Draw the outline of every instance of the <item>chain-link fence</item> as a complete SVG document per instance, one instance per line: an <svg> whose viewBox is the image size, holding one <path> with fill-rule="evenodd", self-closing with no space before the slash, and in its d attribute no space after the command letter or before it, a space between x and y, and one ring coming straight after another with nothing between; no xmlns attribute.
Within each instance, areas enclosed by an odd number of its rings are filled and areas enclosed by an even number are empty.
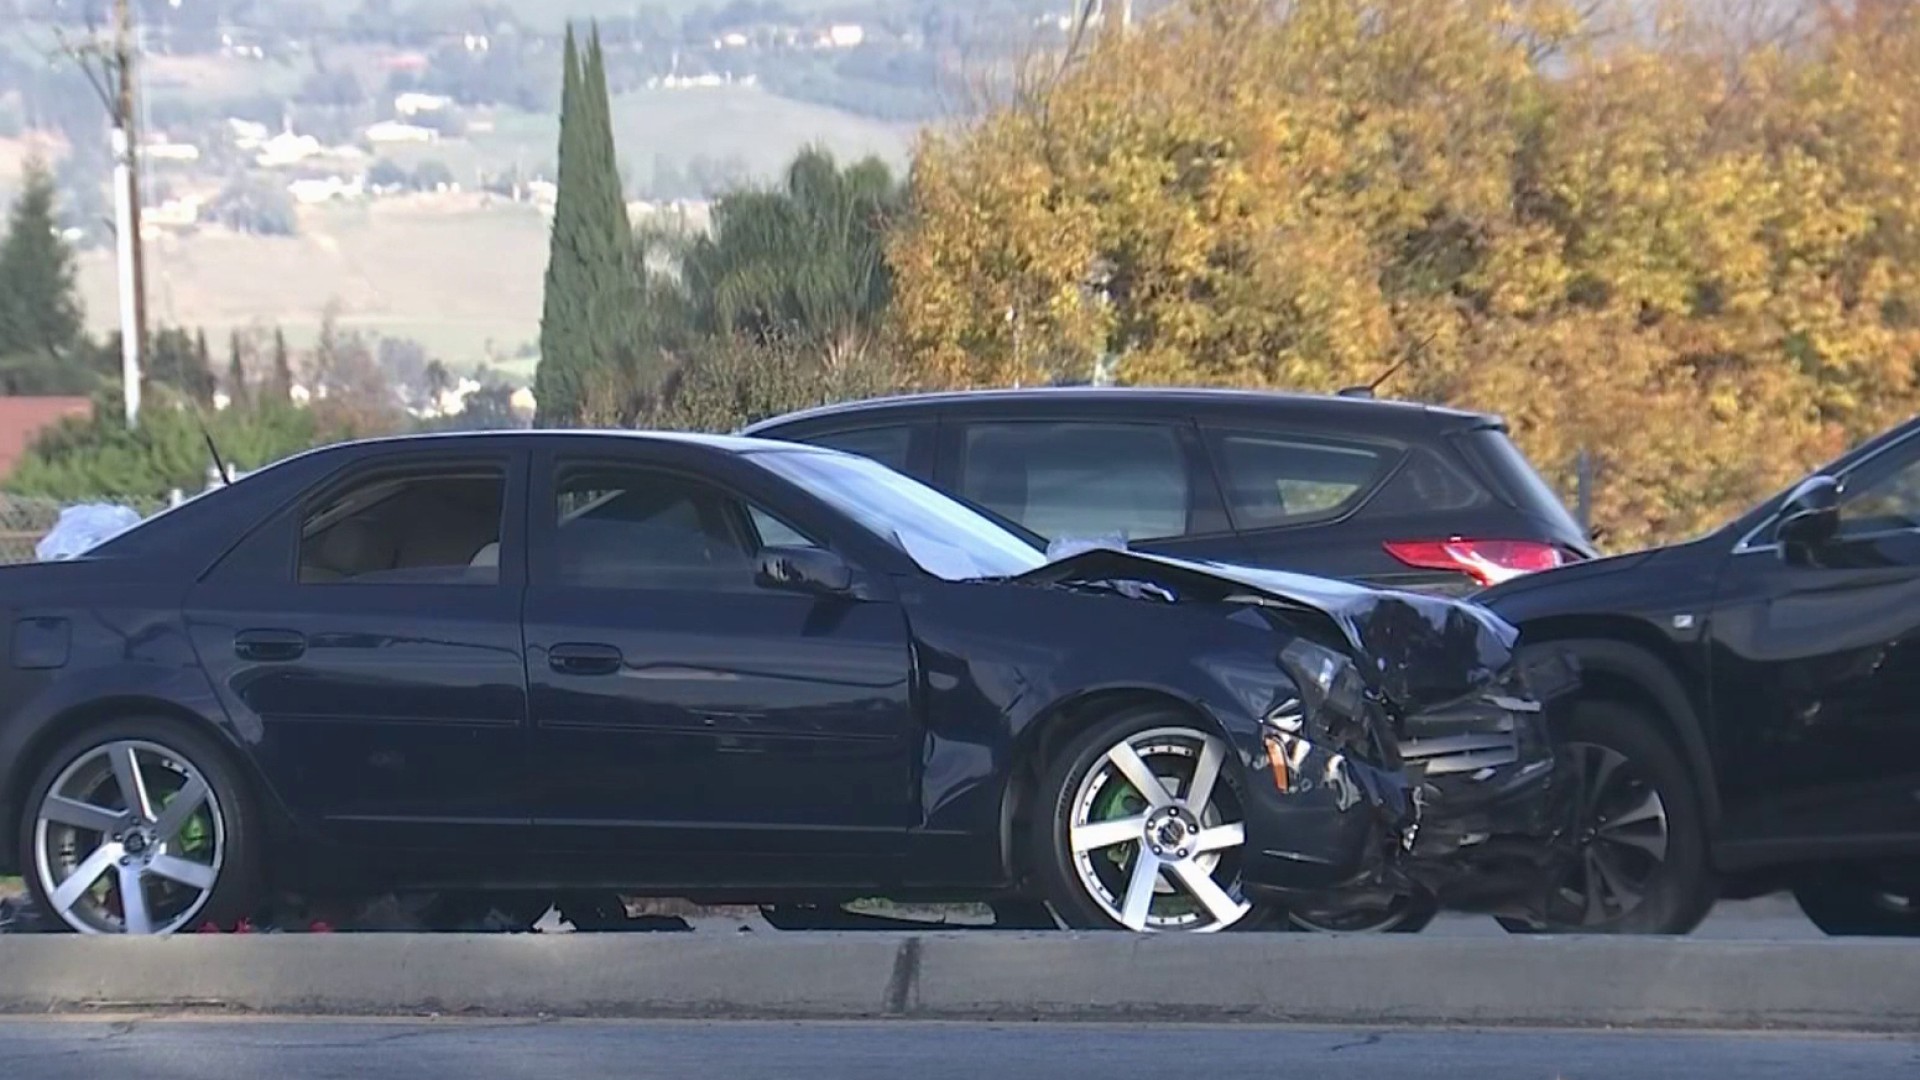
<svg viewBox="0 0 1920 1080"><path fill-rule="evenodd" d="M0 493L0 565L36 561L35 546L56 525L63 507L84 504L107 504L128 506L144 517L164 508L165 502L114 497L65 501Z"/></svg>

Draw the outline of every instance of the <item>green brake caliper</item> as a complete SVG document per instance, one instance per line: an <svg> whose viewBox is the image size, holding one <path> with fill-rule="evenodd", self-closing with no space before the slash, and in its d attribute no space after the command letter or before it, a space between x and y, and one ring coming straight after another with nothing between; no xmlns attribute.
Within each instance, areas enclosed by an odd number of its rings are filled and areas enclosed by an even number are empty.
<svg viewBox="0 0 1920 1080"><path fill-rule="evenodd" d="M207 851L211 841L211 818L204 806L192 814L182 826L179 835L179 848L182 853L199 855ZM163 797L160 808L162 812L179 795L179 788Z"/></svg>
<svg viewBox="0 0 1920 1080"><path fill-rule="evenodd" d="M1108 791L1098 800L1094 821L1105 821L1137 816L1146 812L1148 805L1143 797L1126 785L1116 783L1110 785ZM1128 845L1118 844L1106 848L1105 857L1118 868L1125 870L1129 864Z"/></svg>

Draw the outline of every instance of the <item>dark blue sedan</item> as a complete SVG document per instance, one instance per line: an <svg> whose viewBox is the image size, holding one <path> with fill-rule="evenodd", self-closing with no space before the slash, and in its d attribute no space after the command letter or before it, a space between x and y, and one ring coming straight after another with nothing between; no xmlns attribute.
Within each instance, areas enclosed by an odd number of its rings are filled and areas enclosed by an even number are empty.
<svg viewBox="0 0 1920 1080"><path fill-rule="evenodd" d="M492 433L350 443L301 455L167 512L74 560L0 569L0 871L21 873L57 924L82 933L165 933L240 918L285 891L404 889L545 896L593 889L721 902L830 905L858 897L1043 902L1069 926L1189 931L1253 925L1280 912L1422 911L1465 882L1481 897L1489 878L1469 870L1483 840L1551 834L1552 765L1507 626L1477 607L1308 578L1097 548L1052 561L1027 537L878 463L833 451L758 440L599 433Z"/></svg>

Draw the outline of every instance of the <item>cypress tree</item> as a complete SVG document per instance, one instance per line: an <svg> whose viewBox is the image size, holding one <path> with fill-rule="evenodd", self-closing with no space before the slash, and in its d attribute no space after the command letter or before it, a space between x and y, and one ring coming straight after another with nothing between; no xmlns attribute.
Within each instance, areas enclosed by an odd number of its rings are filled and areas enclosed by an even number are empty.
<svg viewBox="0 0 1920 1080"><path fill-rule="evenodd" d="M274 345L272 379L269 389L275 403L284 405L290 401L294 382L289 351L283 328L276 327L274 334Z"/></svg>
<svg viewBox="0 0 1920 1080"><path fill-rule="evenodd" d="M204 326L196 330L194 365L189 391L202 405L210 405L214 391L217 389L217 381L213 371L210 350Z"/></svg>
<svg viewBox="0 0 1920 1080"><path fill-rule="evenodd" d="M249 388L244 365L240 332L236 330L230 334L229 349L229 359L226 380L226 391L231 408L246 408L249 404Z"/></svg>
<svg viewBox="0 0 1920 1080"><path fill-rule="evenodd" d="M566 38L556 202L546 277L540 340L541 359L535 386L542 425L575 426L583 420L588 388L621 369L635 342L637 295L631 236L616 160L604 59L596 27L583 59L570 27Z"/></svg>

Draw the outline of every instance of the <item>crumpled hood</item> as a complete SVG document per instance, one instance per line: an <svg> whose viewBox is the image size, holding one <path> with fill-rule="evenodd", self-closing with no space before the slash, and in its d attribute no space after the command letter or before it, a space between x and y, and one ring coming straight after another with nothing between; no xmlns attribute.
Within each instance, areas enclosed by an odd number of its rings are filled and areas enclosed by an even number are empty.
<svg viewBox="0 0 1920 1080"><path fill-rule="evenodd" d="M1250 592L1264 601L1320 618L1338 632L1383 695L1406 715L1465 697L1499 680L1512 667L1517 630L1494 614L1474 604L1439 597L1372 588L1320 577L1101 547L1055 561L1014 579L1031 585L1075 581L1139 581L1155 583L1174 594L1174 599L1222 602Z"/></svg>

